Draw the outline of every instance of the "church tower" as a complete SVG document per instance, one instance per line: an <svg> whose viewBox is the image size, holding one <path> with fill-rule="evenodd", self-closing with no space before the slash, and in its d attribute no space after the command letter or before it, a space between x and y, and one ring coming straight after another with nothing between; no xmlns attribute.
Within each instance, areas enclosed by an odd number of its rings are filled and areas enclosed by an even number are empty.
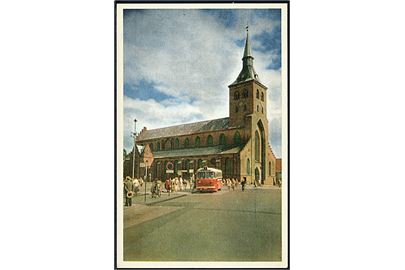
<svg viewBox="0 0 405 270"><path fill-rule="evenodd" d="M246 32L247 30L244 52L242 60L242 69L237 78L229 87L229 123L230 127L243 127L245 136L245 141L249 142L251 150L249 160L252 171L252 178L263 183L268 179L269 174L266 170L267 159L267 155L269 151L268 132L267 107L267 87L260 82L259 77L253 66L253 62L254 58L251 51L248 29L246 26ZM240 162L244 165L244 160Z"/></svg>
<svg viewBox="0 0 405 270"><path fill-rule="evenodd" d="M229 107L230 127L236 127L245 126L246 124L247 116L254 114L266 116L267 91L267 87L260 82L259 77L253 66L253 59L249 38L248 27L246 27L247 33L243 57L242 60L243 64L242 69L237 78L229 87Z"/></svg>

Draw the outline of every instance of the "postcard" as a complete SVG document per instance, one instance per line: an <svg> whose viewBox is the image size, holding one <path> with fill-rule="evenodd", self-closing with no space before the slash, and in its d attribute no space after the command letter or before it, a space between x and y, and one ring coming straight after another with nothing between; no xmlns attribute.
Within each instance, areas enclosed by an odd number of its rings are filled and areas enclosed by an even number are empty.
<svg viewBox="0 0 405 270"><path fill-rule="evenodd" d="M116 2L115 31L116 82L115 87L116 170L115 179L115 268L289 268L289 135L289 90L288 79L289 35L288 2L270 3L146 3Z"/></svg>

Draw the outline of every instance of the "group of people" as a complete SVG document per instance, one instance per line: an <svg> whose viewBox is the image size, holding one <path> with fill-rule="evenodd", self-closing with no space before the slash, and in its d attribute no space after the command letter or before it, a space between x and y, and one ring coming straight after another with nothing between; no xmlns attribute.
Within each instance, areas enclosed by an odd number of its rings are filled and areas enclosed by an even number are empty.
<svg viewBox="0 0 405 270"><path fill-rule="evenodd" d="M232 179L228 178L223 180L223 185L225 185L229 188L227 189L230 190L232 189L234 192L234 190L239 188L239 184L242 188L242 191L244 191L247 183L246 178L245 176L244 179L241 181L240 179L230 178Z"/></svg>
<svg viewBox="0 0 405 270"><path fill-rule="evenodd" d="M195 188L195 182L192 177L190 180L184 179L180 176L172 179L173 178L166 179L165 183L165 187L166 191L168 194L169 197L172 192L183 191L184 191L188 189L190 190L194 190Z"/></svg>

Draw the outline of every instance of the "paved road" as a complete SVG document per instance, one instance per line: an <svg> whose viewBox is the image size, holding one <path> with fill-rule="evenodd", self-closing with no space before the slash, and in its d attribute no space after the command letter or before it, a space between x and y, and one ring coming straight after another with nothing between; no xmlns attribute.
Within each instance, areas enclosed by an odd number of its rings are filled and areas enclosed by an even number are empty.
<svg viewBox="0 0 405 270"><path fill-rule="evenodd" d="M176 210L142 223L126 227L124 231L124 261L277 261L281 260L281 195L279 189L251 189L244 192L238 191L221 191L216 193L193 194L177 199L160 203L154 206L177 208Z"/></svg>

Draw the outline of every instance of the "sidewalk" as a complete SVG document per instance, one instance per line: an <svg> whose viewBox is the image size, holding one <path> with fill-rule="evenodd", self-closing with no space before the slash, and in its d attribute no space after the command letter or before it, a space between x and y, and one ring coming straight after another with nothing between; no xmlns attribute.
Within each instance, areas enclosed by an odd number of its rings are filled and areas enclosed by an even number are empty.
<svg viewBox="0 0 405 270"><path fill-rule="evenodd" d="M140 187L139 191L136 197L135 195L132 199L132 203L134 204L151 205L162 202L182 197L186 196L191 194L191 191L188 189L171 193L170 196L166 193L164 187L162 190L161 197L151 198L150 188L152 183L148 182L146 184L146 200L145 199L145 186L141 187ZM124 201L125 203L125 199L124 197Z"/></svg>

